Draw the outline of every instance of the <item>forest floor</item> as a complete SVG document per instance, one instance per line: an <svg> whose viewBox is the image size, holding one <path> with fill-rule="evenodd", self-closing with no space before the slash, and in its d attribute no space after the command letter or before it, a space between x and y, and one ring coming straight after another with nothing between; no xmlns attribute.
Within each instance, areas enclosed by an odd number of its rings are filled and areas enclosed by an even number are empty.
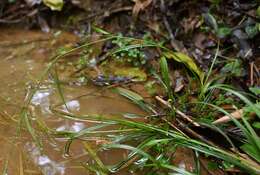
<svg viewBox="0 0 260 175"><path fill-rule="evenodd" d="M217 175L234 174L260 174L260 17L260 2L256 0L249 1L239 0L205 0L201 1L189 0L65 0L9 0L0 2L0 82L0 137L3 148L0 152L0 170L4 174L78 174L95 174L99 175L116 174L148 175L197 174L213 174Z"/></svg>

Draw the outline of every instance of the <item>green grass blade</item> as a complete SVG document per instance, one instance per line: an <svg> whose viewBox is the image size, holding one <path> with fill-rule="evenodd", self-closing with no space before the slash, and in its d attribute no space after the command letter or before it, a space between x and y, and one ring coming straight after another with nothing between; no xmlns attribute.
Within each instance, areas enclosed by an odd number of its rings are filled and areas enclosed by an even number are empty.
<svg viewBox="0 0 260 175"><path fill-rule="evenodd" d="M148 104L144 102L144 99L138 94L134 92L124 88L119 87L115 89L116 92L121 95L127 98L137 105L142 109L149 113L155 113L155 112L152 107Z"/></svg>
<svg viewBox="0 0 260 175"><path fill-rule="evenodd" d="M87 142L83 142L85 150L86 150L96 163L98 165L99 169L100 170L102 175L106 175L108 174L108 170L107 168L99 158L96 153Z"/></svg>
<svg viewBox="0 0 260 175"><path fill-rule="evenodd" d="M174 101L173 92L171 86L171 82L169 74L168 66L167 61L165 57L161 57L160 62L160 66L162 77L162 79L166 87L166 91L168 95L168 98L172 100L173 101Z"/></svg>

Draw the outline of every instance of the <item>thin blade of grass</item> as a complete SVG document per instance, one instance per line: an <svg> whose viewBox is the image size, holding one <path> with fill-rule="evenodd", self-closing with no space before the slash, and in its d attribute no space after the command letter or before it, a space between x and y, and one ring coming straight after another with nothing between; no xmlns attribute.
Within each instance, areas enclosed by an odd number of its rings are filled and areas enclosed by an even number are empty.
<svg viewBox="0 0 260 175"><path fill-rule="evenodd" d="M53 79L54 77L54 82L58 91L58 93L61 99L63 104L64 104L67 111L69 111L69 109L66 102L63 92L62 87L60 82L59 77L57 70L57 68L58 67L54 66L54 72Z"/></svg>
<svg viewBox="0 0 260 175"><path fill-rule="evenodd" d="M226 86L224 85L219 84L212 87L213 88L217 88L223 90L224 90L233 94L238 97L243 101L249 106L250 106L254 113L255 112L259 118L260 116L260 109L248 99L245 96L238 92L234 90L229 88L229 86ZM243 122L246 127L243 127L244 128L243 132L244 131L247 136L247 137L251 144L255 145L260 155L260 139L259 137L254 130L250 125L247 120L243 117L241 118ZM237 121L236 124L240 123L235 119L235 120L232 121ZM227 115L231 116L233 120L233 118L228 112ZM243 126L241 124L240 126L241 128Z"/></svg>
<svg viewBox="0 0 260 175"><path fill-rule="evenodd" d="M23 161L22 154L20 151L19 156L19 175L24 175Z"/></svg>
<svg viewBox="0 0 260 175"><path fill-rule="evenodd" d="M233 122L242 130L246 137L248 142L253 146L256 152L258 152L257 156L258 155L260 155L259 143L260 141L259 141L260 139L255 132L248 122L244 118L243 116L242 119L244 123L245 125L246 123L246 127L245 127L236 119L229 113L225 110L217 106L212 104L208 104L208 105L213 107L217 109L219 111L230 117ZM257 159L258 160L260 157Z"/></svg>
<svg viewBox="0 0 260 175"><path fill-rule="evenodd" d="M107 168L99 158L96 153L87 142L83 142L84 147L85 149L96 163L97 163L98 166L101 171L101 173L102 175L106 175L108 174L108 170Z"/></svg>
<svg viewBox="0 0 260 175"><path fill-rule="evenodd" d="M231 163L252 174L259 174L260 172L260 167L253 162L249 160L239 156L236 154L217 148L189 138L175 131L167 129L168 128L161 128L157 126L154 126L150 124L131 121L126 120L114 119L109 119L99 118L99 121L103 119L105 123L107 120L115 122L119 125L128 126L126 127L134 128L138 128L145 132L152 134L160 135L161 138L172 138L178 145L190 148L198 151L199 152L204 153L228 162ZM84 121L84 116L80 115L80 116L73 114L69 114L69 113L65 115L70 115L71 119L75 119L79 118ZM88 120L90 116L86 116L86 120Z"/></svg>
<svg viewBox="0 0 260 175"><path fill-rule="evenodd" d="M138 94L134 92L124 88L119 87L115 89L117 93L127 98L137 105L142 109L149 113L156 113L154 109L149 105L146 103L144 101L143 97Z"/></svg>
<svg viewBox="0 0 260 175"><path fill-rule="evenodd" d="M2 171L2 175L7 175L8 173L8 167L9 161L7 158L4 163L3 170Z"/></svg>
<svg viewBox="0 0 260 175"><path fill-rule="evenodd" d="M31 135L34 141L38 147L42 148L42 144L36 132L31 123L31 121L28 115L28 112L27 111L23 111L22 114L21 118L22 118L21 120L25 122L25 125L27 129Z"/></svg>
<svg viewBox="0 0 260 175"><path fill-rule="evenodd" d="M168 66L167 61L165 57L161 57L160 62L160 66L162 77L162 79L167 89L166 88L167 95L168 93L168 98L172 100L173 101L174 101L173 92L171 86L171 79L170 81Z"/></svg>

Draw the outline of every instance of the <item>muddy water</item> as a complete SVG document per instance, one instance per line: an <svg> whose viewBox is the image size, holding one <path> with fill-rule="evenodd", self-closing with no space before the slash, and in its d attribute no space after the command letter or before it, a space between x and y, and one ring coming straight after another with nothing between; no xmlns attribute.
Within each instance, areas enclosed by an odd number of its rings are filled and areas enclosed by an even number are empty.
<svg viewBox="0 0 260 175"><path fill-rule="evenodd" d="M54 32L48 35L35 31L29 31L13 29L0 29L0 32L0 106L0 171L10 175L36 174L53 175L72 175L91 174L84 169L81 163L94 162L84 149L82 140L77 140L72 143L69 154L65 156L64 147L67 140L62 136L56 137L36 131L36 132L43 142L43 149L40 149L33 140L31 135L24 129L24 124L19 128L19 121L21 117L21 110L24 105L29 93L33 90L39 77L46 68L50 57L52 57L60 46L69 45L76 42L78 40L74 35L62 32ZM63 81L62 88L67 108L63 104L52 76L48 75L33 96L29 107L31 116L33 121L41 121L50 129L54 131L65 131L78 132L97 124L92 122L73 121L62 118L55 114L51 109L55 108L64 111L68 110L73 113L78 115L85 114L92 115L121 116L126 113L145 115L144 112L127 100L110 91L109 89L97 87L89 83L79 86L77 80L65 80L71 72L69 66L58 70L60 79ZM105 165L114 165L127 156L126 152L120 150L98 151L99 156ZM194 162L190 151L185 150L181 150L176 152L174 164L182 168L192 171ZM86 138L88 143L95 149L102 143L107 142L104 138L89 135L91 136ZM117 174L124 175L128 174L135 175L126 170ZM74 57L68 57L67 62L76 58ZM67 83L75 81L77 83ZM33 124L35 128L39 127Z"/></svg>
<svg viewBox="0 0 260 175"><path fill-rule="evenodd" d="M64 155L64 148L65 140L62 138L50 138L43 136L43 150L40 150L33 141L29 133L23 130L19 131L19 126L20 112L25 102L26 97L33 87L39 76L46 68L48 61L58 47L66 44L75 42L77 38L71 34L63 33L58 35L53 33L48 35L35 31L28 31L12 29L1 29L0 36L0 102L0 142L1 146L0 153L0 170L12 175L19 174L34 174L59 175L86 174L86 170L82 168L81 163L89 161L89 158L80 141L76 141L72 144L69 157ZM83 114L101 114L112 115L126 113L144 114L141 110L123 98L118 96L108 90L101 89L91 85L80 86L70 85L64 85L63 88L67 106L72 113ZM30 110L35 119L44 121L48 127L57 131L73 131L77 132L85 128L95 125L94 123L82 122L81 121L73 122L59 117L50 111L50 106L58 106L61 102L55 86L52 79L47 77L42 85L33 96L30 107ZM100 153L105 164L113 164L126 156L124 151L113 151ZM93 138L91 143L97 144L103 140ZM65 108L61 104L60 108Z"/></svg>

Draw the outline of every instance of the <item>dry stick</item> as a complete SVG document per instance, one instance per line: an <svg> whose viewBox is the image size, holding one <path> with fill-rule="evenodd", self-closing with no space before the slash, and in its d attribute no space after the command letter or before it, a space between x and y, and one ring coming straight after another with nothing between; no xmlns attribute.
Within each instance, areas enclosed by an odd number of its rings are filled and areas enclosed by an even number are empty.
<svg viewBox="0 0 260 175"><path fill-rule="evenodd" d="M22 151L20 151L19 156L19 175L24 175L24 167L23 162Z"/></svg>
<svg viewBox="0 0 260 175"><path fill-rule="evenodd" d="M176 120L181 128L194 137L199 139L208 144L213 146L218 147L217 145L203 137L203 136L200 135L196 132L189 128L181 121L177 119ZM193 124L194 126L199 127L200 125L196 122L195 122L188 116L174 107L173 107L166 101L161 98L162 97L156 96L156 100L157 100L164 105L169 108L174 108L174 109L176 112L178 114L183 118L187 120ZM175 128L176 129L177 127L176 126L172 124L173 125L169 125ZM178 131L180 130L178 129L177 129ZM183 133L182 131L181 133ZM168 124L168 121L167 122Z"/></svg>
<svg viewBox="0 0 260 175"><path fill-rule="evenodd" d="M133 7L131 6L124 6L126 7L122 7L111 9L104 11L92 14L87 17L80 20L79 22L84 22L93 18L96 17L102 16L107 17L111 16L112 14L119 13L125 11L131 11Z"/></svg>
<svg viewBox="0 0 260 175"><path fill-rule="evenodd" d="M24 45L31 44L35 42L46 42L52 39L49 37L47 38L41 38L34 40L25 41L19 42L21 41L17 42L8 42L10 41L6 42L0 42L0 46L3 47L15 47Z"/></svg>
<svg viewBox="0 0 260 175"><path fill-rule="evenodd" d="M167 120L168 119L162 118L162 120L168 124L173 128L182 134L186 136L187 135L176 126L172 123Z"/></svg>
<svg viewBox="0 0 260 175"><path fill-rule="evenodd" d="M259 68L255 65L257 64L253 64L253 66L255 70L257 75L255 76L259 78L256 79L257 83L258 86L260 84L260 80L259 76L260 78L260 73Z"/></svg>
<svg viewBox="0 0 260 175"><path fill-rule="evenodd" d="M166 29L167 29L169 36L171 40L171 43L172 47L178 51L180 51L180 47L179 49L178 45L175 44L174 39L175 41L174 36L172 30L165 14L166 14L166 9L164 0L159 1L161 2L160 8L163 13L164 13L163 17L163 21Z"/></svg>
<svg viewBox="0 0 260 175"><path fill-rule="evenodd" d="M188 127L182 122L180 120L176 119L179 124L180 127L188 133L194 137L197 138L206 143L209 145L216 147L220 147L218 146L212 142L208 140L201 135L194 131Z"/></svg>
<svg viewBox="0 0 260 175"><path fill-rule="evenodd" d="M176 113L186 120L193 124L194 126L199 127L201 126L196 122L191 119L190 116L187 115L181 111L177 109L173 106L172 106L166 101L161 98L162 97L156 96L155 99L165 106L169 108L173 108L176 112Z"/></svg>
<svg viewBox="0 0 260 175"><path fill-rule="evenodd" d="M254 66L254 62L251 62L250 65L250 85L253 86L254 82L253 70Z"/></svg>
<svg viewBox="0 0 260 175"><path fill-rule="evenodd" d="M17 19L10 20L6 19L0 19L0 25L1 23L8 24L12 24L19 23L26 19L27 17L31 17L37 14L38 10L36 9L37 10L33 10L26 15L23 15L21 18Z"/></svg>
<svg viewBox="0 0 260 175"><path fill-rule="evenodd" d="M174 37L172 29L168 21L166 14L167 14L166 10L165 1L163 0L161 0L160 8L163 13L163 22L167 31L169 35L170 41L171 39L170 43L173 48L177 51L179 52L183 52L188 55L189 55L186 49L183 45L181 45L179 41L174 38L176 37Z"/></svg>
<svg viewBox="0 0 260 175"><path fill-rule="evenodd" d="M256 72L257 72L258 76L260 74L259 69L256 65L257 64L253 64L254 67Z"/></svg>
<svg viewBox="0 0 260 175"><path fill-rule="evenodd" d="M15 3L17 4L11 8L8 8L1 12L1 17L4 17L5 18L10 16L14 14L14 13L18 13L19 16L21 14L17 12L24 11L24 9L25 9L23 4L19 3Z"/></svg>
<svg viewBox="0 0 260 175"><path fill-rule="evenodd" d="M8 115L8 112L4 110L5 111L0 111L0 117L2 117L6 120L14 122L17 122L17 119L16 121L13 115L12 117L9 113Z"/></svg>

